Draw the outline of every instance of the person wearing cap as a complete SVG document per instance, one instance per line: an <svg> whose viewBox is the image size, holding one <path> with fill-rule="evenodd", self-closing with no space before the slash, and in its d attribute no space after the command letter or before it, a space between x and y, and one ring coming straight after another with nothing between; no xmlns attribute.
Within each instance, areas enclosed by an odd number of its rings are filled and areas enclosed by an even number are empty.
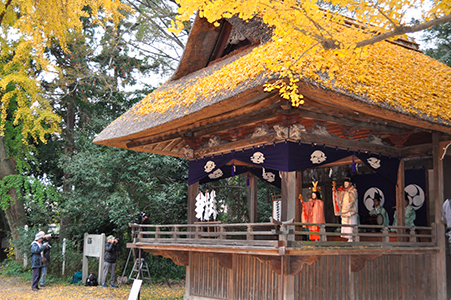
<svg viewBox="0 0 451 300"><path fill-rule="evenodd" d="M39 283L40 287L44 287L48 269L50 261L50 254L51 244L49 240L51 238L51 234L46 235L44 231L40 231L40 232L44 237L42 243L46 246L45 250L41 253L42 263L40 281Z"/></svg>
<svg viewBox="0 0 451 300"><path fill-rule="evenodd" d="M35 239L34 240L31 244L31 257L32 279L32 290L34 291L38 291L39 289L38 285L41 273L42 262L42 258L41 254L48 246L42 243L45 236L40 232L35 235Z"/></svg>
<svg viewBox="0 0 451 300"><path fill-rule="evenodd" d="M110 283L111 287L115 287L114 283L115 279L115 273L117 256L118 246L118 239L116 239L113 235L109 235L107 238L107 242L105 246L104 263L102 280L101 285L103 287L107 287L105 284L108 273L109 271L110 273Z"/></svg>
<svg viewBox="0 0 451 300"><path fill-rule="evenodd" d="M344 225L353 225L358 223L358 206L357 189L353 186L350 178L346 177L344 181L344 187L336 189L337 188L333 187L333 196L335 200L337 198L338 210L335 214L341 216L341 223ZM349 235L345 235L353 232L353 227L347 226L342 226L341 231L344 235L340 236L348 239L348 243L353 241L353 236Z"/></svg>

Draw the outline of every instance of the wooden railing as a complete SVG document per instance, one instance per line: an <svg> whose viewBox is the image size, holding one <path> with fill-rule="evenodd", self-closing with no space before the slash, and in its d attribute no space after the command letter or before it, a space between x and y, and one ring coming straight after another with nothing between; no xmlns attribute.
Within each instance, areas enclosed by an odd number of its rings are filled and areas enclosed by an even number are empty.
<svg viewBox="0 0 451 300"><path fill-rule="evenodd" d="M216 222L198 224L162 225L128 224L133 229L134 243L158 245L207 246L212 247L229 247L276 248L280 245L279 241L287 241L286 246L295 248L307 246L315 246L322 247L335 246L398 247L436 247L436 231L435 224L430 227L418 227L392 226L386 227L375 225L353 225L331 224L299 223L290 223L278 225L271 223L254 223L224 224ZM353 228L353 232L345 235L353 235L353 242L349 243L342 237L341 229L345 226ZM310 232L307 226L319 226L320 232ZM309 241L310 234L319 236L318 241Z"/></svg>

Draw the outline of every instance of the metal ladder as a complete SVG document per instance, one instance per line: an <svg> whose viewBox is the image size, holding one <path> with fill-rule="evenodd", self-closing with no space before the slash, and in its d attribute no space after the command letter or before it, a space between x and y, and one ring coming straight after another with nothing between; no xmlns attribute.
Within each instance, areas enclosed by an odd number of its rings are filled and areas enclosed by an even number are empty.
<svg viewBox="0 0 451 300"><path fill-rule="evenodd" d="M151 281L151 278L149 269L147 261L143 259L135 259L134 265L128 279L138 279L147 280ZM147 277L144 276L147 274Z"/></svg>

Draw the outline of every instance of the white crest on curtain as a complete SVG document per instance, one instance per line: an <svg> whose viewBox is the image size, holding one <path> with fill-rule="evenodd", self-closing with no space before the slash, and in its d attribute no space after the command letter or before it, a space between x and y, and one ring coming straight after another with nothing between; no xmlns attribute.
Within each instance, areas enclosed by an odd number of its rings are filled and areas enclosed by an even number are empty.
<svg viewBox="0 0 451 300"><path fill-rule="evenodd" d="M409 185L405 187L405 191L406 195L409 200L409 204L416 210L417 210L422 207L425 201L425 193L421 187L419 185L415 184L409 184Z"/></svg>
<svg viewBox="0 0 451 300"><path fill-rule="evenodd" d="M325 161L326 161L327 157L326 157L325 153L319 150L315 150L311 155L311 159L310 159L313 164L319 164Z"/></svg>
<svg viewBox="0 0 451 300"><path fill-rule="evenodd" d="M216 166L217 165L213 162L215 161L209 161L205 164L204 169L206 173L210 173Z"/></svg>
<svg viewBox="0 0 451 300"><path fill-rule="evenodd" d="M262 178L268 181L269 182L274 182L275 180L275 174L271 172L266 172L264 167L262 173Z"/></svg>
<svg viewBox="0 0 451 300"><path fill-rule="evenodd" d="M370 165L372 168L376 169L380 168L381 164L381 163L380 159L374 158L376 157L371 157L367 159L367 161Z"/></svg>
<svg viewBox="0 0 451 300"><path fill-rule="evenodd" d="M253 163L258 164L260 164L264 162L265 158L263 153L259 152L255 152L250 159Z"/></svg>
<svg viewBox="0 0 451 300"><path fill-rule="evenodd" d="M222 177L223 173L221 169L218 169L216 170L212 173L207 176L212 179L216 179L220 177Z"/></svg>

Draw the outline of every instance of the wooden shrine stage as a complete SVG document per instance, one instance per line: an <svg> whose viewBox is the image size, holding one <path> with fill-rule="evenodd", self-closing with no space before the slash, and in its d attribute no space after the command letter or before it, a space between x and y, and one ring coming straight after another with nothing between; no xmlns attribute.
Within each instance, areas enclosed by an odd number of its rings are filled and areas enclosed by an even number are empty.
<svg viewBox="0 0 451 300"><path fill-rule="evenodd" d="M320 240L310 242L307 237L308 231L303 231L306 224L296 223L277 225L270 223L238 224L206 224L187 225L145 225L129 224L134 230L136 238L133 243L126 244L130 248L140 248L155 255L159 255L172 259L176 264L186 266L187 270L186 294L185 299L197 300L204 299L240 299L244 300L259 299L406 299L437 299L437 292L431 274L435 268L434 258L437 251L435 226L410 228L406 227L389 227L362 225L354 226L354 242L347 242L337 230L342 224L321 224Z"/></svg>

